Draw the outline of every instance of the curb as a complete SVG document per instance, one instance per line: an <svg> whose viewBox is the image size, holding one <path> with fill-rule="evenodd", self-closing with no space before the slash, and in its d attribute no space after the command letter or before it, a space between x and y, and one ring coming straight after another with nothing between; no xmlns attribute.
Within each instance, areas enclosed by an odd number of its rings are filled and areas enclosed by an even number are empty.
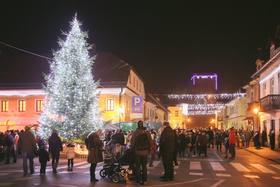
<svg viewBox="0 0 280 187"><path fill-rule="evenodd" d="M274 159L269 158L261 155L253 151L248 150L243 148L239 148L241 149L254 154L263 158L267 159L276 163L280 164L280 161L278 161Z"/></svg>

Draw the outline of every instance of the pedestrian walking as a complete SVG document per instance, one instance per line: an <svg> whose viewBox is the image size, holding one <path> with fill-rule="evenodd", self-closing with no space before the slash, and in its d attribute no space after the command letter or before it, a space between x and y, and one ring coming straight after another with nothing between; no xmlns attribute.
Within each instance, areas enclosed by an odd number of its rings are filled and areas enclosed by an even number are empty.
<svg viewBox="0 0 280 187"><path fill-rule="evenodd" d="M21 132L19 136L18 147L18 148L21 152L23 160L23 165L24 175L27 175L28 170L27 159L29 159L29 162L30 174L33 174L34 172L34 164L33 160L35 155L36 150L37 152L36 141L34 135L30 132L30 128L29 126L25 126L25 131Z"/></svg>
<svg viewBox="0 0 280 187"><path fill-rule="evenodd" d="M175 166L178 166L177 157L179 145L179 142L176 130L173 130L174 136L174 143L175 143L173 155L173 161Z"/></svg>
<svg viewBox="0 0 280 187"><path fill-rule="evenodd" d="M228 136L224 138L226 139L224 141L226 142L224 143L225 149L225 158L224 156L225 159L229 157L227 155L229 148L229 137Z"/></svg>
<svg viewBox="0 0 280 187"><path fill-rule="evenodd" d="M95 132L90 133L86 139L85 143L88 150L88 157L87 162L91 164L90 169L90 181L92 182L96 182L100 181L95 177L95 171L97 164L98 163L103 161L102 151L103 143L100 137L102 131L103 130L99 129Z"/></svg>
<svg viewBox="0 0 280 187"><path fill-rule="evenodd" d="M231 153L231 157L228 159L230 159L234 160L235 158L235 147L236 135L233 127L230 128L229 143L229 152Z"/></svg>
<svg viewBox="0 0 280 187"><path fill-rule="evenodd" d="M244 136L246 144L246 147L249 147L250 142L251 138L251 133L248 128L247 128L245 132L244 131Z"/></svg>
<svg viewBox="0 0 280 187"><path fill-rule="evenodd" d="M67 171L73 171L73 164L74 166L73 160L75 157L75 146L71 140L68 145L66 147L66 156L68 160L68 166Z"/></svg>
<svg viewBox="0 0 280 187"><path fill-rule="evenodd" d="M161 181L167 181L165 182L172 181L174 176L173 163L173 156L175 143L174 140L175 140L174 133L171 127L170 126L169 122L164 122L163 125L164 130L162 132L160 139L160 150L162 157L164 167L165 173L164 171L164 176L161 177Z"/></svg>
<svg viewBox="0 0 280 187"><path fill-rule="evenodd" d="M260 148L260 144L261 145L259 140L260 136L260 134L258 128L255 132L253 137L255 146L257 147L255 148Z"/></svg>
<svg viewBox="0 0 280 187"><path fill-rule="evenodd" d="M204 153L205 157L207 157L207 140L206 133L204 130L201 135L200 134L198 138L198 142L197 142L199 147L200 147L199 151L199 155L200 157L201 153Z"/></svg>
<svg viewBox="0 0 280 187"><path fill-rule="evenodd" d="M54 129L53 128L52 134L49 138L49 153L51 153L52 159L52 165L53 173L57 173L57 168L59 160L60 155L60 152L64 151L63 150L62 143L60 137L58 135L57 131Z"/></svg>
<svg viewBox="0 0 280 187"><path fill-rule="evenodd" d="M221 153L221 149L223 140L222 135L220 130L218 130L215 135L216 146L217 148L217 152L219 152L219 149Z"/></svg>
<svg viewBox="0 0 280 187"><path fill-rule="evenodd" d="M270 140L271 150L274 150L275 148L275 134L274 130L271 129L269 135Z"/></svg>
<svg viewBox="0 0 280 187"><path fill-rule="evenodd" d="M14 163L16 163L16 161L14 149L14 143L13 138L9 131L6 131L5 136L4 143L5 141L4 145L6 146L6 160L5 164L10 164L10 158L12 152L14 159Z"/></svg>
<svg viewBox="0 0 280 187"><path fill-rule="evenodd" d="M152 145L152 141L150 133L143 125L143 121L139 121L137 125L137 128L133 134L131 140L131 148L134 154L136 164L136 168L135 181L134 185L141 185L139 184L147 185L147 163L148 155ZM140 166L142 169L142 174L140 168Z"/></svg>
<svg viewBox="0 0 280 187"><path fill-rule="evenodd" d="M38 151L39 161L41 165L40 170L40 175L45 175L46 170L47 162L50 161L49 154L46 149L47 149L45 145L45 142L44 144L42 141L41 146Z"/></svg>
<svg viewBox="0 0 280 187"><path fill-rule="evenodd" d="M261 139L262 137L262 147L266 147L267 145L267 132L265 128L262 132Z"/></svg>
<svg viewBox="0 0 280 187"><path fill-rule="evenodd" d="M153 162L155 158L155 155L157 151L156 135L155 133L151 133L152 142L150 154L151 154L151 159L149 165L149 167L154 167Z"/></svg>
<svg viewBox="0 0 280 187"><path fill-rule="evenodd" d="M179 155L180 157L184 157L185 155L186 143L186 139L185 130L182 130L180 134L178 135L179 145L179 151L178 149Z"/></svg>

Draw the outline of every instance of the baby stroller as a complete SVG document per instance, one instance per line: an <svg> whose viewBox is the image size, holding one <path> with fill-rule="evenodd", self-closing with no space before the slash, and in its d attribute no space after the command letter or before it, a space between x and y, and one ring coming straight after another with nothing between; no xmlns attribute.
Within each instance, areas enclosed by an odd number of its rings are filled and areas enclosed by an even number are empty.
<svg viewBox="0 0 280 187"><path fill-rule="evenodd" d="M132 152L130 149L128 149L122 152L117 152L114 154L109 152L107 148L106 150L107 145L105 148L105 156L104 161L105 165L103 167L100 171L100 176L103 178L107 176L108 176L109 180L110 178L114 183L118 183L121 179L122 178L125 180L127 180L132 173L133 175L133 166L134 162ZM123 166L130 166L130 168L126 169L123 168Z"/></svg>

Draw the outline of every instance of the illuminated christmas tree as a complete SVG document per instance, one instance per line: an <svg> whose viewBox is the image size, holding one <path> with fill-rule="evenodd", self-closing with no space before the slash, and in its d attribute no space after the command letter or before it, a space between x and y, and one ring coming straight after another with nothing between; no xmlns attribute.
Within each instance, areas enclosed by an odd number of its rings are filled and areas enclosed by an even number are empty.
<svg viewBox="0 0 280 187"><path fill-rule="evenodd" d="M92 72L92 65L94 62L94 58L89 56L89 51L91 47L87 42L88 34L80 30L80 25L76 15L71 23L70 21L71 31L68 33L61 33L67 36L65 41L59 39L59 51L53 52L54 60L49 62L51 73L48 75L44 75L48 86L44 86L45 94L44 109L40 117L39 135L44 138L48 138L51 134L52 129L56 129L61 137L68 139L78 138L80 139L85 137L92 131L96 130L101 127L102 123L101 114L97 102L99 94L95 91L99 85L99 82L94 82Z"/></svg>

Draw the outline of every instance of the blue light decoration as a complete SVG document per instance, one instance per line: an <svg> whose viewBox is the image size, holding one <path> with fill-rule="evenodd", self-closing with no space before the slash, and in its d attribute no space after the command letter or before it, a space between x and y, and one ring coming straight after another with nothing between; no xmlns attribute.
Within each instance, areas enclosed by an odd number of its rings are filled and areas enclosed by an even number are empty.
<svg viewBox="0 0 280 187"><path fill-rule="evenodd" d="M211 78L209 79L215 78L215 90L217 90L217 79L218 77L216 73L212 74L207 74L209 73L205 74L201 74L195 73L191 78L192 82L193 80L193 85L195 85L195 81L196 77L198 79L202 78L203 79Z"/></svg>

